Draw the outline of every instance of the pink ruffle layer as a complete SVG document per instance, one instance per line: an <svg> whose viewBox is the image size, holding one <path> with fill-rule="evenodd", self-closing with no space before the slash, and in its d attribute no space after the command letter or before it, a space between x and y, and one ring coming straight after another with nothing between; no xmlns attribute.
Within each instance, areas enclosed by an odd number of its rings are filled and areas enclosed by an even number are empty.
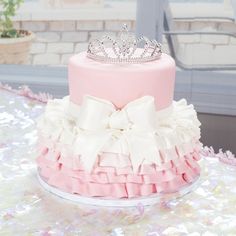
<svg viewBox="0 0 236 236"><path fill-rule="evenodd" d="M184 155L179 155L177 148L168 152L173 154L171 159L169 158L159 166L155 165L141 165L137 173L133 172L128 156L109 153L104 153L97 158L97 162L94 167L91 173L86 172L80 162L79 156L75 157L70 156L68 151L66 155L57 148L53 148L57 145L50 145L50 148L45 146L41 146L40 154L37 159L40 175L47 183L64 191L71 193L89 197L125 198L129 198L147 196L157 193L166 193L175 192L184 187L190 184L196 180L200 174L200 168L197 162L200 158L199 153L199 143L196 143L195 148Z"/></svg>

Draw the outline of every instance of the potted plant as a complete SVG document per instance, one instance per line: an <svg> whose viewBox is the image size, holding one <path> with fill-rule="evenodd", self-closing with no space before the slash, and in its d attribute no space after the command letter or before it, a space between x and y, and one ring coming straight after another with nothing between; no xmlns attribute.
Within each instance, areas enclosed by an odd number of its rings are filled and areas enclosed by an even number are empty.
<svg viewBox="0 0 236 236"><path fill-rule="evenodd" d="M16 29L14 28L12 19L15 15L17 10L23 2L25 0L0 0L0 64L18 64L27 63L30 50L32 42L35 36L32 32L29 31Z"/></svg>

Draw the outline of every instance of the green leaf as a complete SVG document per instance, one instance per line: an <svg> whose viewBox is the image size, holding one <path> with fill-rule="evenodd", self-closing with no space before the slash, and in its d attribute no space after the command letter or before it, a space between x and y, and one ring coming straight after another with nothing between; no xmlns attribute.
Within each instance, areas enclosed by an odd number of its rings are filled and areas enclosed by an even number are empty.
<svg viewBox="0 0 236 236"><path fill-rule="evenodd" d="M13 29L13 26L12 17L14 17L16 13L16 11L24 1L25 0L0 0L0 5L2 8L2 10L0 12L0 37L19 37L19 35L16 30Z"/></svg>
<svg viewBox="0 0 236 236"><path fill-rule="evenodd" d="M17 30L13 29L12 29L8 31L8 35L10 38L14 38L18 37L18 35Z"/></svg>

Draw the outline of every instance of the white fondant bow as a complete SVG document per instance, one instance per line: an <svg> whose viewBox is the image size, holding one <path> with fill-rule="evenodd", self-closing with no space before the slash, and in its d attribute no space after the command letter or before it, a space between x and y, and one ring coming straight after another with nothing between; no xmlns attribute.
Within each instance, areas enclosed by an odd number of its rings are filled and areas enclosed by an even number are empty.
<svg viewBox="0 0 236 236"><path fill-rule="evenodd" d="M75 154L80 155L82 161L85 167L89 171L91 171L94 164L103 147L112 139L115 139L119 146L120 150L127 148L134 171L137 171L138 167L145 159L153 163L160 163L161 161L156 143L155 135L156 125L156 113L154 101L154 98L150 96L144 96L127 104L123 109L117 110L113 104L106 100L90 96L85 96L78 115L77 126L81 132L80 133L75 143Z"/></svg>

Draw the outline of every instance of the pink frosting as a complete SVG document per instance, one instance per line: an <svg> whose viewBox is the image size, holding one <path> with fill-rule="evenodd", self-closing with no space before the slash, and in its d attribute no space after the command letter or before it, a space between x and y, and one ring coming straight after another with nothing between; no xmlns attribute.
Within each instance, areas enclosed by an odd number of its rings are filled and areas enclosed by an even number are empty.
<svg viewBox="0 0 236 236"><path fill-rule="evenodd" d="M140 64L126 65L102 64L87 58L85 51L72 57L70 60L68 69L69 73L69 89L71 101L80 105L84 95L90 95L111 101L117 108L121 108L131 101L140 97L147 95L153 96L155 99L157 111L158 110L168 107L172 103L174 90L175 76L175 61L169 56L163 53L159 60Z"/></svg>
<svg viewBox="0 0 236 236"><path fill-rule="evenodd" d="M135 197L146 196L157 193L165 193L174 192L192 183L200 175L200 168L197 162L200 158L199 153L199 144L196 142L196 148L192 149L189 153L183 156L179 156L177 148L172 158L159 166L155 165L141 165L138 173L134 173L129 161L126 162L126 166L120 167L116 161L120 158L117 154L107 153L102 154L98 159L91 174L85 171L79 157L64 156L57 150L52 148L51 144L49 149L47 146L41 146L40 154L37 161L41 177L49 184L62 190L71 193L79 194L85 196L93 197L97 196L111 198L131 198ZM110 163L106 161L106 166L101 166L103 158L110 159ZM123 158L129 159L129 156L123 156ZM185 146L192 146L192 144L185 144ZM173 153L175 150L169 151Z"/></svg>

